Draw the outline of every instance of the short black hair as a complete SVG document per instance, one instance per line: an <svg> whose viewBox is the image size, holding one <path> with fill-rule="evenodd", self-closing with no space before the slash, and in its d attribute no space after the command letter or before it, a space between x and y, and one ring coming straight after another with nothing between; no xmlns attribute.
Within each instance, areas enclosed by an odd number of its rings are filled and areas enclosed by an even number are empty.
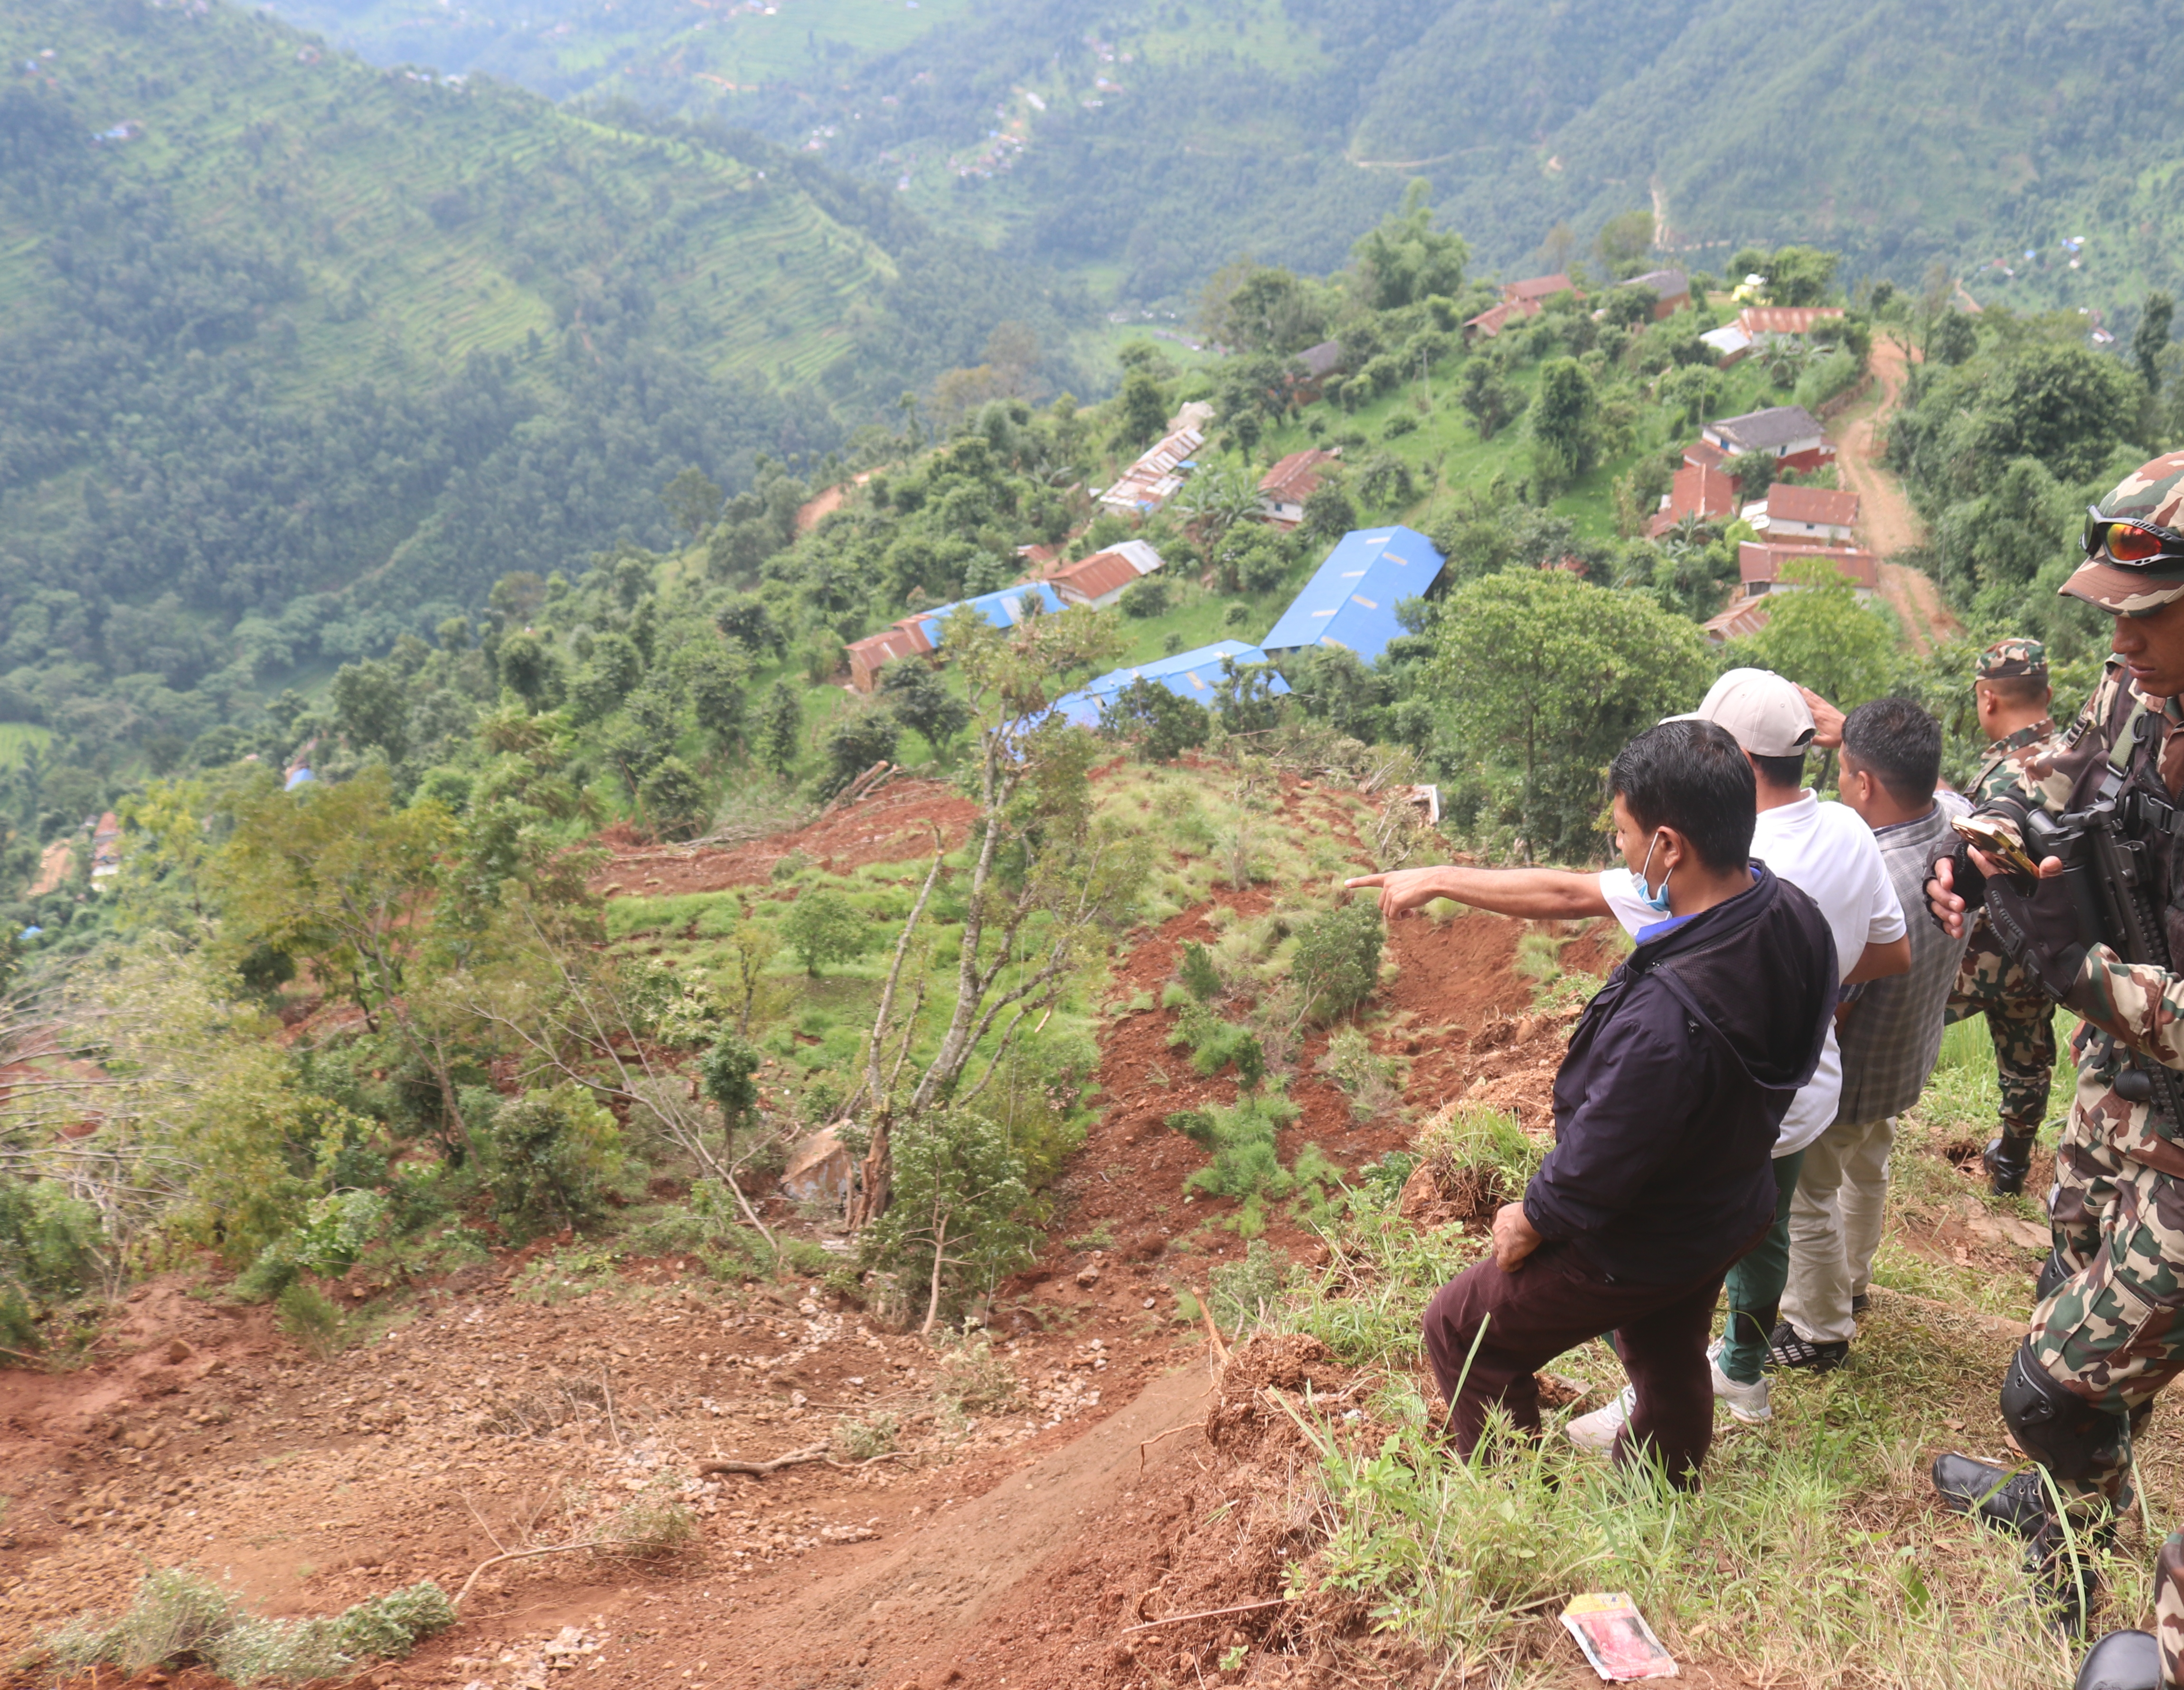
<svg viewBox="0 0 2184 1690"><path fill-rule="evenodd" d="M2046 703L2052 697L2052 685L2045 674L2038 675L2011 675L1980 678L1976 685L1988 688L2008 706L2024 707Z"/></svg>
<svg viewBox="0 0 2184 1690"><path fill-rule="evenodd" d="M1939 780L1943 734L1937 720L1914 700L1899 697L1875 700L1858 707L1846 716L1843 730L1843 748L1875 776L1897 803L1908 807L1930 799Z"/></svg>
<svg viewBox="0 0 2184 1690"><path fill-rule="evenodd" d="M1684 835L1706 867L1722 873L1747 863L1756 820L1756 783L1752 768L1734 737L1716 724L1697 720L1671 720L1657 725L1631 741L1616 758L1610 770L1610 795L1621 798L1635 820L1646 828L1669 827Z"/></svg>
<svg viewBox="0 0 2184 1690"><path fill-rule="evenodd" d="M1794 790L1802 787L1806 758L1806 753L1801 751L1789 755L1763 757L1753 754L1752 759L1763 784L1777 790Z"/></svg>

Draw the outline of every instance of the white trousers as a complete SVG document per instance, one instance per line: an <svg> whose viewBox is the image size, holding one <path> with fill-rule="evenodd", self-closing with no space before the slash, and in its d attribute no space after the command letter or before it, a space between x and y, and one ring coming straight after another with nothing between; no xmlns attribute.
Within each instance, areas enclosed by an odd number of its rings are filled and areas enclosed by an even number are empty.
<svg viewBox="0 0 2184 1690"><path fill-rule="evenodd" d="M1855 1333L1850 1301L1869 1289L1872 1261L1882 1234L1890 1156L1897 1120L1889 1117L1862 1122L1836 1121L1808 1146L1789 1217L1790 1261L1781 1314L1801 1336L1815 1343L1848 1341Z"/></svg>

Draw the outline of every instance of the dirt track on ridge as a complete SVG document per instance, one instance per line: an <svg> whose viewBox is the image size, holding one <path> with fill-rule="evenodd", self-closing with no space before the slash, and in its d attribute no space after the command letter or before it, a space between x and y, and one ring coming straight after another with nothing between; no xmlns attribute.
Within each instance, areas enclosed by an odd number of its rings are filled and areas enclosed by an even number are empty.
<svg viewBox="0 0 2184 1690"><path fill-rule="evenodd" d="M1868 547L1883 558L1923 543L1924 531L1897 479L1881 462L1881 428L1899 402L1907 374L1903 347L1883 336L1874 342L1869 361L1875 384L1872 396L1847 414L1839 444L1838 464L1847 487L1860 496L1859 535Z"/></svg>
<svg viewBox="0 0 2184 1690"><path fill-rule="evenodd" d="M1884 336L1875 341L1869 361L1875 384L1872 395L1847 414L1839 442L1838 469L1845 486L1860 496L1859 538L1880 558L1880 596L1897 616L1906 642L1915 654L1925 656L1936 644L1960 635L1962 628L1943 603L1933 581L1922 571L1886 559L1924 543L1924 530L1897 478L1882 462L1881 428L1899 402L1908 369L1903 347Z"/></svg>

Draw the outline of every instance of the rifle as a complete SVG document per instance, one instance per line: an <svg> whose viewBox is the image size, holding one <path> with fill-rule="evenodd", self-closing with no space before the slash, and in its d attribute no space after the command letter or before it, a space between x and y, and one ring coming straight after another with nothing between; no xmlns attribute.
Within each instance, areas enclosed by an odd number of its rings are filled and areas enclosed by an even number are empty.
<svg viewBox="0 0 2184 1690"><path fill-rule="evenodd" d="M2063 880L2078 917L2080 931L2086 943L2105 942L2127 963L2171 970L2171 957L2161 911L2154 900L2152 858L2145 842L2126 836L2123 808L2143 802L2139 794L2103 797L2085 809L2052 819L2039 810L2026 814L2022 827L2030 853L2036 861L2053 855L2064 863ZM2114 1081L2117 1094L2130 1103L2150 1103L2172 1133L2184 1129L2184 1074L2128 1049L2126 1065Z"/></svg>

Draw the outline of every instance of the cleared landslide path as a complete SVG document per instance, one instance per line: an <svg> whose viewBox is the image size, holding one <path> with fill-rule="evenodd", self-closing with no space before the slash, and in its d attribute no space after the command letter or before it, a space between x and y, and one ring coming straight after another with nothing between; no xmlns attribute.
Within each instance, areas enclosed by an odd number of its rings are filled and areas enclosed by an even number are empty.
<svg viewBox="0 0 2184 1690"><path fill-rule="evenodd" d="M1906 351L1899 343L1886 338L1876 340L1869 359L1873 392L1840 420L1838 470L1846 486L1861 497L1860 531L1864 544L1883 559L1924 543L1924 531L1897 479L1881 462L1882 425L1898 404L1906 375ZM1880 565L1881 596L1899 619L1906 642L1915 654L1925 655L1936 644L1961 635L1961 627L1942 603L1934 581L1923 571L1885 560Z"/></svg>

